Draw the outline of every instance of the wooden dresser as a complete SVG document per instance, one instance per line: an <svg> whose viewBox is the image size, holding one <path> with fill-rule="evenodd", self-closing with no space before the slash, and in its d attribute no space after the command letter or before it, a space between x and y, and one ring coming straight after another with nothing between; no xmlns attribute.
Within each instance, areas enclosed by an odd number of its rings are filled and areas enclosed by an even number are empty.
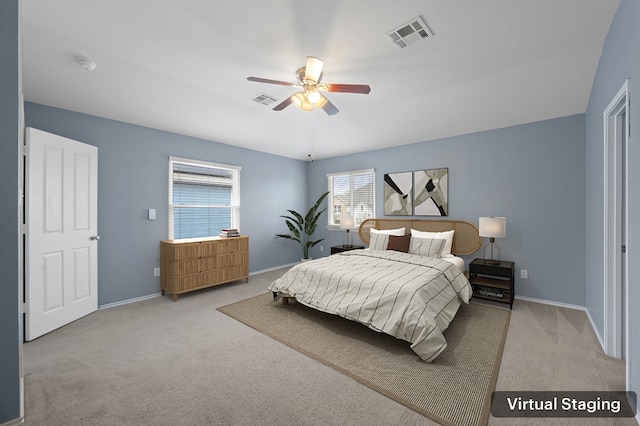
<svg viewBox="0 0 640 426"><path fill-rule="evenodd" d="M175 302L179 294L238 280L244 278L248 283L249 271L249 239L246 235L237 237L223 238L216 237L201 239L169 240L161 241L161 283L162 295L171 294Z"/></svg>

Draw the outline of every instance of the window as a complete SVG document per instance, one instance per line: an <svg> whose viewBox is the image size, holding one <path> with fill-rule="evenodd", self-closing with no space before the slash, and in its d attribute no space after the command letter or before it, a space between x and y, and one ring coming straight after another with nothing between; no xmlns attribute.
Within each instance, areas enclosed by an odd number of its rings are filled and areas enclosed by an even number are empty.
<svg viewBox="0 0 640 426"><path fill-rule="evenodd" d="M169 239L176 239L218 236L223 228L239 228L239 212L240 204L239 187L240 167L217 164L200 161L169 157Z"/></svg>
<svg viewBox="0 0 640 426"><path fill-rule="evenodd" d="M328 211L333 213L328 215L329 226L339 226L340 222L340 216L343 214L349 214L353 215L356 227L363 221L368 218L373 218L375 214L375 201L374 197L375 191L375 174L373 169L328 174L328 189L330 192L328 199L330 205Z"/></svg>

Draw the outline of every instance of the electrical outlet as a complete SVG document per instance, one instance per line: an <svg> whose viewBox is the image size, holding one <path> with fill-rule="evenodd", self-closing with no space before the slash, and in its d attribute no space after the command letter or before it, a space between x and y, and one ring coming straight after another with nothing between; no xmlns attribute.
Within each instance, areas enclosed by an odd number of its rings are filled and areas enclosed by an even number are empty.
<svg viewBox="0 0 640 426"><path fill-rule="evenodd" d="M161 268L157 267L155 269L154 267L153 273L155 277L160 276L160 269Z"/></svg>
<svg viewBox="0 0 640 426"><path fill-rule="evenodd" d="M321 253L322 251L323 253L324 249L323 245L320 245L319 247Z"/></svg>
<svg viewBox="0 0 640 426"><path fill-rule="evenodd" d="M528 271L525 269L521 269L520 272L521 278L524 279L528 279Z"/></svg>

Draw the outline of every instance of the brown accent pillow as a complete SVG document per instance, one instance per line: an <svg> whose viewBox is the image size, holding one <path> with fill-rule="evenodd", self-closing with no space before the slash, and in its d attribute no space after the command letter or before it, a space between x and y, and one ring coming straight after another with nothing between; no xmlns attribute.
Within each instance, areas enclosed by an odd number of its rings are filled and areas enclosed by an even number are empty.
<svg viewBox="0 0 640 426"><path fill-rule="evenodd" d="M389 235L389 239L388 243L387 250L393 250L408 253L410 245L411 235L407 235L399 236Z"/></svg>

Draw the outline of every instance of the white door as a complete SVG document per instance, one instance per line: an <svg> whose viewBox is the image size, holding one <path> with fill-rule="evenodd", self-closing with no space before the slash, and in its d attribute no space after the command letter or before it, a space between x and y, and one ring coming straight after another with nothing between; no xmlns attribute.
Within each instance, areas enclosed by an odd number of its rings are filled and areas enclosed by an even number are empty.
<svg viewBox="0 0 640 426"><path fill-rule="evenodd" d="M29 341L95 311L97 307L97 251L98 247L97 224L97 147L31 128L26 128L26 168L25 172L26 200L26 223L25 312L25 339Z"/></svg>

